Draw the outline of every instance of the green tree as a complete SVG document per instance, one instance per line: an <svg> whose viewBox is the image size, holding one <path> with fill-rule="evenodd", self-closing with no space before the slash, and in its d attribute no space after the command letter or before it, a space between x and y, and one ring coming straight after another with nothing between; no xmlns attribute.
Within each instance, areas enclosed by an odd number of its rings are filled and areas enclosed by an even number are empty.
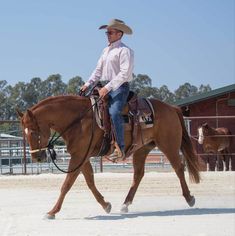
<svg viewBox="0 0 235 236"><path fill-rule="evenodd" d="M150 87L151 87L152 83L151 79L148 75L138 74L137 76L133 75L133 79L130 83L130 89L138 94L145 88Z"/></svg>
<svg viewBox="0 0 235 236"><path fill-rule="evenodd" d="M42 82L42 86L43 90L41 92L41 98L45 98L50 96L54 96L66 94L67 85L62 81L61 75L57 74L53 74L55 75L50 75L46 80Z"/></svg>
<svg viewBox="0 0 235 236"><path fill-rule="evenodd" d="M180 87L176 90L175 91L175 95L176 99L181 99L189 97L197 94L198 90L198 88L196 86L192 85L189 83L185 83L184 85L178 86Z"/></svg>
<svg viewBox="0 0 235 236"><path fill-rule="evenodd" d="M23 82L18 82L14 87L10 86L8 88L8 92L10 95L8 100L8 104L10 113L14 118L15 116L15 109L16 107L20 109L21 110L26 110L28 107L27 101L25 101L25 97L27 85ZM10 116L9 118L11 118Z"/></svg>
<svg viewBox="0 0 235 236"><path fill-rule="evenodd" d="M211 91L211 88L209 84L205 85L201 84L198 90L199 95L200 94Z"/></svg>
<svg viewBox="0 0 235 236"><path fill-rule="evenodd" d="M170 91L166 85L164 85L160 87L158 91L159 97L160 100L168 103L171 103L175 101L175 95Z"/></svg>
<svg viewBox="0 0 235 236"><path fill-rule="evenodd" d="M31 79L30 83L27 83L26 85L25 92L23 96L24 97L22 97L26 104L24 105L28 108L38 103L41 99L41 91L43 90L42 86L42 82L40 78L36 77Z"/></svg>
<svg viewBox="0 0 235 236"><path fill-rule="evenodd" d="M5 119L5 114L6 116L5 112L6 110L7 96L6 89L7 81L5 80L1 80L0 83L0 119L3 119L1 120Z"/></svg>
<svg viewBox="0 0 235 236"><path fill-rule="evenodd" d="M83 84L84 86L84 83L81 77L80 76L76 76L69 80L67 88L67 93L70 94L78 94L80 89Z"/></svg>

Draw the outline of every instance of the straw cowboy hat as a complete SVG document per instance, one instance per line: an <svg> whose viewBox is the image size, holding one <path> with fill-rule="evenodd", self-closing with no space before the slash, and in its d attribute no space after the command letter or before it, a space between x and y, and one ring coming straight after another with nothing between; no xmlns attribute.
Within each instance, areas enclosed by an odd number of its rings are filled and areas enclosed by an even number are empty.
<svg viewBox="0 0 235 236"><path fill-rule="evenodd" d="M130 34L128 35L132 34L132 29L128 26L126 25L124 21L117 19L113 19L108 23L110 24L100 26L99 29L106 29L111 28L119 30L126 34Z"/></svg>

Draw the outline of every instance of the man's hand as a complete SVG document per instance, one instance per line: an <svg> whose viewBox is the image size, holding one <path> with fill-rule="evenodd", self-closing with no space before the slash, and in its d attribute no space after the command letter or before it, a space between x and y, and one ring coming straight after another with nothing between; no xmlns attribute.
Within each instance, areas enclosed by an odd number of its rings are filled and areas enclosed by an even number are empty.
<svg viewBox="0 0 235 236"><path fill-rule="evenodd" d="M104 87L103 87L99 90L99 94L102 99L103 97L104 99L105 95L107 95L109 91Z"/></svg>
<svg viewBox="0 0 235 236"><path fill-rule="evenodd" d="M84 85L79 89L84 92L87 90L88 86Z"/></svg>

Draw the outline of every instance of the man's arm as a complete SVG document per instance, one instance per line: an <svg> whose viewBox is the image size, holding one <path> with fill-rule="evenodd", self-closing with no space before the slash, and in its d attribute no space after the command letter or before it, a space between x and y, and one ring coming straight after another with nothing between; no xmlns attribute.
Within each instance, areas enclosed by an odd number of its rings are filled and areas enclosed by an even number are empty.
<svg viewBox="0 0 235 236"><path fill-rule="evenodd" d="M113 91L117 89L125 82L127 82L132 75L134 66L134 53L131 49L127 48L123 48L123 49L120 55L120 71L115 78L112 79L105 87L108 91L113 90Z"/></svg>

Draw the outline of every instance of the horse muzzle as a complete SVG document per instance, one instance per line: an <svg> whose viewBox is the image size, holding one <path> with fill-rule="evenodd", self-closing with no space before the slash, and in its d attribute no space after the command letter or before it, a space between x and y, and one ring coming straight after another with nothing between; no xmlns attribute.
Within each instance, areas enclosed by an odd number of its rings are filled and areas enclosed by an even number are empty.
<svg viewBox="0 0 235 236"><path fill-rule="evenodd" d="M200 136L199 135L198 142L199 144L203 144L204 138Z"/></svg>
<svg viewBox="0 0 235 236"><path fill-rule="evenodd" d="M40 162L38 163L44 162L48 159L47 158L46 150L40 150L40 151L33 153L31 153L32 158L33 162Z"/></svg>

